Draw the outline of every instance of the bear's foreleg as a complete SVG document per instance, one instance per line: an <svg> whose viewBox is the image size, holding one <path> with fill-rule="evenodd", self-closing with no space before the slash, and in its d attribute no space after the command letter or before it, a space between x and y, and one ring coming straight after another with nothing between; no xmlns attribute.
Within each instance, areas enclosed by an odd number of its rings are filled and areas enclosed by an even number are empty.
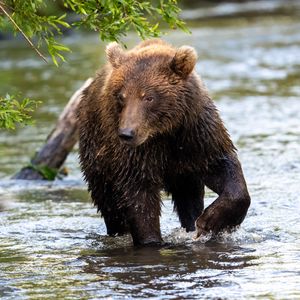
<svg viewBox="0 0 300 300"><path fill-rule="evenodd" d="M129 232L129 228L127 223L126 216L124 209L118 207L116 201L116 197L113 197L113 193L112 186L110 182L103 183L105 180L101 181L102 177L100 175L92 177L98 179L93 182L93 180L89 187L91 191L91 196L95 205L96 205L101 214L104 219L107 230L107 234L111 236L122 235Z"/></svg>
<svg viewBox="0 0 300 300"><path fill-rule="evenodd" d="M160 229L160 222L159 220L161 208L161 203L160 194L159 190L155 191L152 190L151 192L147 191L141 192L141 191L135 195L131 205L127 209L127 218L134 245L156 245L162 243L162 239Z"/></svg>
<svg viewBox="0 0 300 300"><path fill-rule="evenodd" d="M205 178L205 185L218 194L219 196L214 202L205 209L202 215L200 215L196 222L197 236L198 237L209 232L216 234L225 229L231 229L240 224L245 218L250 202L250 198L242 170L241 166L236 155L234 153L219 161L209 169L209 172Z"/></svg>
<svg viewBox="0 0 300 300"><path fill-rule="evenodd" d="M125 214L123 210L119 210L115 209L117 210L110 210L106 212L102 212L106 226L107 230L107 234L111 236L121 235L125 234L129 232L129 227L127 223Z"/></svg>
<svg viewBox="0 0 300 300"><path fill-rule="evenodd" d="M172 199L174 203L174 209L177 213L182 227L186 229L187 232L194 231L195 229L195 222L198 216L202 214L204 203L203 205L204 191L204 184L198 180L199 176L193 174L189 176L178 176L172 184L171 191L172 195Z"/></svg>

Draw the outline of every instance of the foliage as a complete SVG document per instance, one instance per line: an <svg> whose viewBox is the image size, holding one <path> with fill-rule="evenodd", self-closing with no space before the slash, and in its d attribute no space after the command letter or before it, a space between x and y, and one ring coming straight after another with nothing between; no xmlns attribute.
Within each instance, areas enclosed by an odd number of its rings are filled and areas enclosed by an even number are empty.
<svg viewBox="0 0 300 300"><path fill-rule="evenodd" d="M34 110L39 102L26 98L22 100L18 100L15 96L7 95L4 97L0 97L0 128L11 129L15 129L16 124L26 125L34 123L33 122L30 115Z"/></svg>
<svg viewBox="0 0 300 300"><path fill-rule="evenodd" d="M37 38L37 46L39 49L42 45L46 45L49 53L55 65L58 65L58 59L65 61L63 53L70 50L68 47L62 44L57 40L57 36L61 35L63 31L68 29L83 28L98 32L101 39L105 41L116 41L120 42L121 37L125 35L128 31L132 29L138 33L141 38L151 37L155 37L161 34L159 27L162 23L167 23L172 29L179 28L187 31L183 21L178 18L180 10L177 5L177 0L160 0L153 3L149 1L129 0L91 0L87 1L77 0L46 1L42 0L0 0L0 4L5 10L16 24L14 25L13 29L16 33L21 30L27 38ZM59 15L51 14L47 14L47 6L54 3L62 3L65 11ZM0 27L3 22L4 14L0 15Z"/></svg>

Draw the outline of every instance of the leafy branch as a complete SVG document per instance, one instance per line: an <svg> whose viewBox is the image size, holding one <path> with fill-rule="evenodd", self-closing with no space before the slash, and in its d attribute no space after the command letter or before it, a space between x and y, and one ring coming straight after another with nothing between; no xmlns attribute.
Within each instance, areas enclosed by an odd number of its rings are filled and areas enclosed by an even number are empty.
<svg viewBox="0 0 300 300"><path fill-rule="evenodd" d="M41 102L35 101L28 98L23 99L19 101L16 96L8 95L4 96L6 97L0 97L0 128L9 129L15 129L16 125L19 124L23 126L26 125L33 124L31 117L31 113L35 110L36 106Z"/></svg>
<svg viewBox="0 0 300 300"><path fill-rule="evenodd" d="M168 24L172 29L179 28L187 32L188 30L183 21L179 19L180 8L177 5L177 0L162 0L151 3L150 1L128 0L91 0L87 1L75 0L61 0L66 12L61 15L47 15L47 5L54 1L32 0L0 0L0 9L5 15L0 15L0 20L5 16L13 25L13 31L21 33L33 49L45 60L45 58L37 49L46 44L49 53L55 65L58 65L58 59L65 62L64 53L71 50L67 47L57 41L57 36L61 35L65 29L69 29L84 28L88 30L98 32L102 41L116 41L120 42L121 37L126 35L127 31L134 30L141 38L152 37L156 37L161 35L160 26L164 23ZM30 41L33 36L37 39L37 47Z"/></svg>
<svg viewBox="0 0 300 300"><path fill-rule="evenodd" d="M4 7L4 5L1 0L0 3L0 9L7 17L16 28L23 36L25 39L38 55L47 63L47 60L43 54L36 48L32 42L23 31L16 23L14 20L6 10Z"/></svg>

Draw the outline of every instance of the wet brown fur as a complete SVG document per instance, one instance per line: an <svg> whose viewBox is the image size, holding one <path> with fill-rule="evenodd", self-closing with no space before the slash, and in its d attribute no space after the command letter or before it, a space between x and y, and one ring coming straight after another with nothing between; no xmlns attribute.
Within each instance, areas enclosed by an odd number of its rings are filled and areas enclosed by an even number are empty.
<svg viewBox="0 0 300 300"><path fill-rule="evenodd" d="M122 234L128 231L132 234L134 244L148 244L161 242L159 223L161 201L159 192L163 189L171 195L182 226L188 231L194 230L196 221L198 235L211 231L215 233L240 224L245 217L250 201L244 177L232 142L206 89L194 69L197 57L194 49L185 45L177 49L162 41L156 39L143 42L126 53L118 44L112 43L107 48L108 63L98 72L94 81L85 91L78 113L80 126L80 162L94 202L105 219L107 230L109 235ZM204 184L220 195L215 202L203 211ZM134 131L134 138L130 145L121 141L119 131L128 127Z"/></svg>

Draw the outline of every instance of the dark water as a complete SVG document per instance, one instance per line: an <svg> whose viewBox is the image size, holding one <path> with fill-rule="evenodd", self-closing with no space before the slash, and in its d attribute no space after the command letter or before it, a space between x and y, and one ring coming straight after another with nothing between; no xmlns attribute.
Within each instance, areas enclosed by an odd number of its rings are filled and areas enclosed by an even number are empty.
<svg viewBox="0 0 300 300"><path fill-rule="evenodd" d="M43 142L61 110L74 90L89 76L93 74L95 67L104 61L102 44L93 36L70 37L65 40L74 50L69 56L69 64L59 69L45 65L35 57L32 51L18 42L0 42L0 93L22 91L25 95L45 101L36 114L37 126L0 133L0 299L122 299L126 298L181 299L300 299L300 103L300 17L284 15L270 15L247 19L239 17L206 22L200 21L193 23L193 34L189 36L178 32L170 34L165 38L176 45L187 44L194 46L199 54L197 69L204 79L237 146L252 198L252 205L245 221L239 230L230 235L224 235L214 241L193 241L193 235L182 231L169 199L164 201L161 225L166 246L161 248L133 248L129 237L111 238L106 236L104 223L90 203L78 166L76 148L67 161L70 174L66 179L52 183L10 181L9 177L20 168ZM206 205L216 196L208 191ZM128 45L135 44L135 38L128 37Z"/></svg>

